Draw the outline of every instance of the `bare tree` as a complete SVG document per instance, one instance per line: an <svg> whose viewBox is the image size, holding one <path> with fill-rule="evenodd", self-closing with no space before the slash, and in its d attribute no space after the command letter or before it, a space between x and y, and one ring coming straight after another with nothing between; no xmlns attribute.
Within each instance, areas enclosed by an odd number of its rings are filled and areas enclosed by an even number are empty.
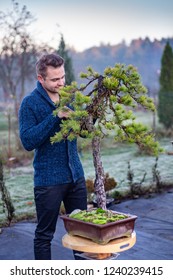
<svg viewBox="0 0 173 280"><path fill-rule="evenodd" d="M6 12L0 11L0 19L1 33L0 60L0 79L2 90L5 100L9 100L13 101L14 107L14 112L17 119L19 105L25 93L26 82L31 79L32 79L35 72L34 69L34 65L33 61L35 60L36 50L35 44L33 42L30 35L27 31L27 27L35 20L34 18L28 10L26 6L20 8L18 3L14 0L12 0L13 7L11 11Z"/></svg>

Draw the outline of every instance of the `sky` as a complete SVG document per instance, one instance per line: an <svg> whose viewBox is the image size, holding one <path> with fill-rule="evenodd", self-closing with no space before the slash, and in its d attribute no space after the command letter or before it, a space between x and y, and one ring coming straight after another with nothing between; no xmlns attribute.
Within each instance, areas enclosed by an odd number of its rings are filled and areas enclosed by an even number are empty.
<svg viewBox="0 0 173 280"><path fill-rule="evenodd" d="M173 0L87 0L17 0L20 6L26 5L28 9L37 20L30 26L30 30L34 39L40 44L43 42L48 44L56 48L58 47L61 34L63 35L66 45L73 48L77 51L82 51L91 47L106 44L116 45L124 41L128 44L134 39L149 37L151 40L164 38L173 37ZM12 9L12 0L0 0L0 10L5 12Z"/></svg>

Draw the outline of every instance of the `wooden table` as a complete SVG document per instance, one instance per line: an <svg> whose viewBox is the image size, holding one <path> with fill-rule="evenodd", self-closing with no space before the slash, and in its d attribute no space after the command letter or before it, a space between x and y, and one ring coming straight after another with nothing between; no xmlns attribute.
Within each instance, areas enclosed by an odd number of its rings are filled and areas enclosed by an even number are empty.
<svg viewBox="0 0 173 280"><path fill-rule="evenodd" d="M88 239L82 237L76 236L72 236L68 234L65 234L62 239L62 242L63 246L73 250L84 252L86 256L89 256L90 258L97 259L105 259L111 256L112 253L116 253L124 251L129 249L135 245L136 241L136 234L134 230L130 237L117 238L104 245L98 244Z"/></svg>

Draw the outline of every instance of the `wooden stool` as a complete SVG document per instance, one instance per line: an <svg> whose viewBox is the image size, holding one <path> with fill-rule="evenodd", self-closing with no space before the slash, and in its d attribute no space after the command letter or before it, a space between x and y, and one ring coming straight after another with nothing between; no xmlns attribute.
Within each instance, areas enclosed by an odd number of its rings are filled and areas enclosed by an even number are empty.
<svg viewBox="0 0 173 280"><path fill-rule="evenodd" d="M108 258L113 254L111 253L116 253L124 251L129 249L135 245L136 241L136 234L134 230L130 237L117 238L104 245L98 244L88 239L82 237L76 236L72 236L68 234L65 234L62 239L62 242L63 246L68 248L74 250L80 251L85 253L85 256L89 257L91 259L104 259Z"/></svg>

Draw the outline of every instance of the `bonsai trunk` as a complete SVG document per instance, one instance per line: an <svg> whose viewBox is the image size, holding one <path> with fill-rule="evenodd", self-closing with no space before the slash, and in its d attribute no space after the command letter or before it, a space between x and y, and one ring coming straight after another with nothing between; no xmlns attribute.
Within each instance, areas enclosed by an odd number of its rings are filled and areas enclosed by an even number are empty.
<svg viewBox="0 0 173 280"><path fill-rule="evenodd" d="M104 186L104 170L102 164L100 153L100 146L101 140L99 137L95 136L92 141L93 157L93 161L95 169L95 176L96 174L94 185L94 189L95 191L97 204L99 208L106 209L106 194Z"/></svg>

